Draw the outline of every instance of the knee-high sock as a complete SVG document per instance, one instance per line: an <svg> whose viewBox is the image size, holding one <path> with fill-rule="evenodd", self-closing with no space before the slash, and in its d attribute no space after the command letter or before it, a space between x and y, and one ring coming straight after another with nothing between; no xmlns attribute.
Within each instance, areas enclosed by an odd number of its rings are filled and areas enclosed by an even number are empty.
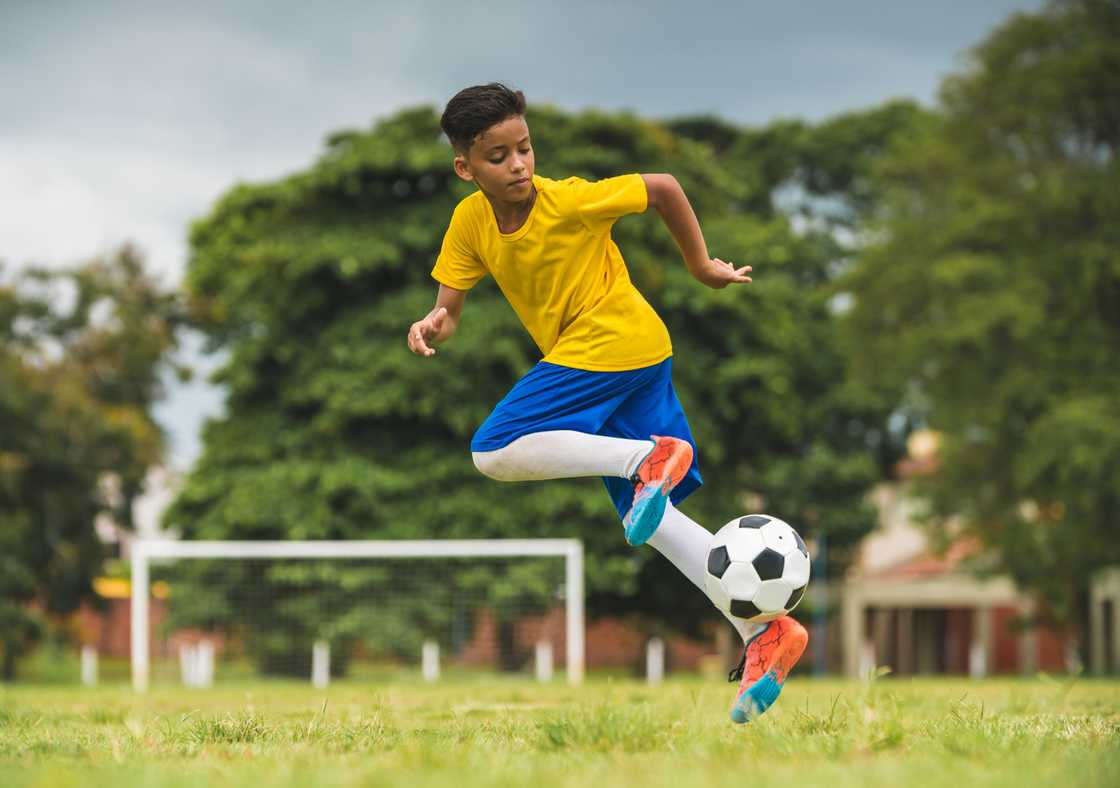
<svg viewBox="0 0 1120 788"><path fill-rule="evenodd" d="M555 430L528 434L520 437L498 450L472 453L475 465L485 475L501 481L518 481L591 476L613 476L627 478L632 475L654 445L652 440L633 440L596 435L568 430Z"/></svg>
<svg viewBox="0 0 1120 788"><path fill-rule="evenodd" d="M654 445L652 441L616 438L566 430L533 433L520 437L501 449L473 454L475 465L484 474L500 481L518 481L589 476L607 476L630 477ZM707 555L712 533L680 512L670 503L658 528L648 543L663 554L707 596L705 581ZM763 625L752 624L723 613L745 641L758 632Z"/></svg>
<svg viewBox="0 0 1120 788"><path fill-rule="evenodd" d="M707 596L705 580L707 557L713 534L701 525L692 520L668 503L663 518L654 534L649 538L648 543L664 556ZM750 623L724 612L724 615L746 642L766 625Z"/></svg>

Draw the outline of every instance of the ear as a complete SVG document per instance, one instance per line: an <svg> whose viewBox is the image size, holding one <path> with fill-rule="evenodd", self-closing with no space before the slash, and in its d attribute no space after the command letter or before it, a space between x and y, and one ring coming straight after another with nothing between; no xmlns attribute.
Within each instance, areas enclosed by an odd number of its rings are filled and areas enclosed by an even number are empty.
<svg viewBox="0 0 1120 788"><path fill-rule="evenodd" d="M458 177L465 181L472 182L475 180L467 157L461 154L457 154L454 159L453 164L453 169Z"/></svg>

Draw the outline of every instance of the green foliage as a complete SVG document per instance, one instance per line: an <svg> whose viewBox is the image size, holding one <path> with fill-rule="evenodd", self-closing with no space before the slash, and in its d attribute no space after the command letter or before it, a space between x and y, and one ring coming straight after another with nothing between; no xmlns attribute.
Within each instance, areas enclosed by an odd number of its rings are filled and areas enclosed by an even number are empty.
<svg viewBox="0 0 1120 788"><path fill-rule="evenodd" d="M939 516L962 515L969 529L979 535L1018 581L1039 591L1056 617L1065 618L1092 568L1120 560L1120 399L1120 163L1116 157L1120 138L1120 7L1110 1L1054 2L1038 13L1015 15L974 50L969 68L945 82L942 91L943 114L887 157L878 176L886 195L874 232L881 239L868 248L844 285L856 295L849 325L864 379L907 387L910 409L944 435L939 472L923 486Z"/></svg>
<svg viewBox="0 0 1120 788"><path fill-rule="evenodd" d="M10 281L0 280L0 589L0 646L3 650L2 678L13 678L17 660L43 632L43 614L67 613L92 596L91 579L99 569L104 550L94 531L94 518L103 511L128 526L132 500L141 491L145 470L160 459L162 438L149 409L160 393L159 375L165 352L174 345L174 330L183 318L176 295L165 293L147 277L137 253L126 247L111 257L61 272L30 269Z"/></svg>
<svg viewBox="0 0 1120 788"><path fill-rule="evenodd" d="M467 447L475 427L539 354L490 279L471 291L457 336L428 361L409 354L403 337L408 325L431 308L436 287L429 274L454 205L473 188L455 179L433 109L414 109L380 121L372 130L333 134L321 158L306 170L276 182L234 187L192 229L187 288L213 347L228 350L230 360L217 377L229 390L227 415L205 427L205 451L166 519L187 538L312 539L386 538L580 537L588 548L587 577L593 611L638 610L694 630L711 608L652 552L626 548L616 516L597 479L499 485L475 472ZM889 397L849 381L825 287L847 252L824 228L796 233L789 218L771 208L772 195L795 176L793 168L759 177L748 164L762 137L773 159L794 158L800 171L835 172L822 135L863 128L858 114L786 140L780 128L757 133L721 127L726 144L713 144L703 123L692 124L692 139L666 126L625 114L569 113L535 106L528 117L541 174L598 178L625 172L673 172L699 213L712 254L756 267L752 288L709 291L688 276L672 238L654 213L622 219L613 230L636 284L667 322L675 342L675 380L698 439L706 485L685 507L713 529L744 510L748 499L789 519L809 538L828 532L832 557L842 566L849 548L875 521L862 496L897 450L884 428ZM874 110L872 149L895 117L910 120L913 109ZM848 190L867 156L828 180L828 189Z"/></svg>
<svg viewBox="0 0 1120 788"><path fill-rule="evenodd" d="M814 226L856 229L880 200L878 182L872 175L873 165L889 148L896 137L908 135L929 121L933 114L908 100L892 100L878 107L841 114L816 125L797 120L779 120L762 127L741 129L713 117L684 118L668 122L672 129L683 136L707 143L737 180L749 187L741 193L739 209L767 218L790 214L811 221Z"/></svg>

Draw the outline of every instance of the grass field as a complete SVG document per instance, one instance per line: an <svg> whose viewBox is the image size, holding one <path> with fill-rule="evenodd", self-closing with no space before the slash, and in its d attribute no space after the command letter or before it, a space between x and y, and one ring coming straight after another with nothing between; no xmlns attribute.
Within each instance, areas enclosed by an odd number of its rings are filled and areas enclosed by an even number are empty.
<svg viewBox="0 0 1120 788"><path fill-rule="evenodd" d="M633 681L592 679L583 688L493 680L440 684L336 684L323 693L304 685L258 683L193 692L168 688L137 697L125 688L12 687L0 689L0 786L183 786L204 783L226 786L521 786L766 786L990 786L1120 786L1120 682L1039 679L1018 681L880 680L870 684L793 679L770 714L745 727L726 721L732 686L683 677L654 688Z"/></svg>

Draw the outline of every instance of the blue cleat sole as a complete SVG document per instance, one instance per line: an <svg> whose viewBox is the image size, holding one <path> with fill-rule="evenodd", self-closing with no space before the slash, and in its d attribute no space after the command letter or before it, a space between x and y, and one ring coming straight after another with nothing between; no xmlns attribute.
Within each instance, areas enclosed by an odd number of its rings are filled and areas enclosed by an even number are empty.
<svg viewBox="0 0 1120 788"><path fill-rule="evenodd" d="M731 710L731 719L734 723L742 724L763 713L777 700L782 688L782 684L778 682L773 672L768 672L739 696Z"/></svg>
<svg viewBox="0 0 1120 788"><path fill-rule="evenodd" d="M628 515L628 521L625 525L625 540L632 546L639 546L644 544L658 528L665 512L668 496L656 491L651 494L643 497L636 501Z"/></svg>

